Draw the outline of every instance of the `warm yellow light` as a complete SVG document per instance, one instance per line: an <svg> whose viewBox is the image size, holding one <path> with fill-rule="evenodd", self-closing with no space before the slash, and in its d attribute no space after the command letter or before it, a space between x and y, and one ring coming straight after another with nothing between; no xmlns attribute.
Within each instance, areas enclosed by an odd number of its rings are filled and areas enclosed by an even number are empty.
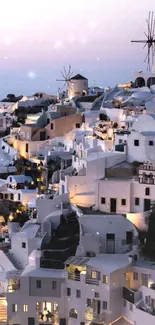
<svg viewBox="0 0 155 325"><path fill-rule="evenodd" d="M12 221L14 218L12 214L10 214L9 217L9 221Z"/></svg>

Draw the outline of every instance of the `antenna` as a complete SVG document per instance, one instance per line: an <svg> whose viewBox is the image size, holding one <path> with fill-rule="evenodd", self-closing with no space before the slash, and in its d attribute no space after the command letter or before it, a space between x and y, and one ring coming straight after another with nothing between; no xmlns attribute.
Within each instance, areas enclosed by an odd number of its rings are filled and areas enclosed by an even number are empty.
<svg viewBox="0 0 155 325"><path fill-rule="evenodd" d="M154 16L153 12L149 12L148 19L146 19L147 27L147 32L144 32L144 34L146 38L145 40L133 40L130 42L135 43L142 43L144 44L143 49L146 47L147 47L147 54L145 58L144 62L147 62L147 70L150 71L151 71L151 67L152 67L154 62L155 48L155 23Z"/></svg>

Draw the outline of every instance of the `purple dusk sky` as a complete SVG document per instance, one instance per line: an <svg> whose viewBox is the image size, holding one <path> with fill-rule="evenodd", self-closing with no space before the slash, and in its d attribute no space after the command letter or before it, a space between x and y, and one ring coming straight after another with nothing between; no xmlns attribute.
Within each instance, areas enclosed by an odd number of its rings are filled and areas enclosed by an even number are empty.
<svg viewBox="0 0 155 325"><path fill-rule="evenodd" d="M89 85L97 84L103 86L114 85L119 82L125 82L133 79L133 72L145 69L144 59L145 53L142 46L138 44L131 44L131 39L145 39L144 32L147 28L145 23L149 10L152 11L155 7L154 0L148 0L146 1L138 0L50 0L1 0L0 39L0 99L8 93L22 94L29 95L37 91L44 91L48 93L56 93L60 84L56 82L56 78L60 78L60 73L62 66L71 64L74 73L80 73L89 78Z"/></svg>

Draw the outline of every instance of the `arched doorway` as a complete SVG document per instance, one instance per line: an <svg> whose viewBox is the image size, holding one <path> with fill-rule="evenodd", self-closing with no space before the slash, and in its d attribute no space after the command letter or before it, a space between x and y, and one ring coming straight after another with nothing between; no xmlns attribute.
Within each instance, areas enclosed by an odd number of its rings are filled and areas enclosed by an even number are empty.
<svg viewBox="0 0 155 325"><path fill-rule="evenodd" d="M144 78L140 77L138 77L137 79L136 77L135 84L137 87L144 87L145 86L145 82Z"/></svg>
<svg viewBox="0 0 155 325"><path fill-rule="evenodd" d="M87 93L84 89L82 92L82 96L86 96L87 94Z"/></svg>
<svg viewBox="0 0 155 325"><path fill-rule="evenodd" d="M155 85L155 77L150 77L149 79L148 77L147 83L147 87L150 88L150 86Z"/></svg>

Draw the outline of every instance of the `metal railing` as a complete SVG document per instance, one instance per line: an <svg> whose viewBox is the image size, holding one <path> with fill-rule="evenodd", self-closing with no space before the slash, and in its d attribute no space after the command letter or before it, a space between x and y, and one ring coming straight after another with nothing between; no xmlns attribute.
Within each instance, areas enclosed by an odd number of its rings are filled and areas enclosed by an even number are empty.
<svg viewBox="0 0 155 325"><path fill-rule="evenodd" d="M80 281L80 275L78 275L74 273L68 273L68 279L71 280L76 281Z"/></svg>
<svg viewBox="0 0 155 325"><path fill-rule="evenodd" d="M93 313L93 320L100 322L102 322L106 320L105 317L105 313L104 312L100 314L96 313Z"/></svg>
<svg viewBox="0 0 155 325"><path fill-rule="evenodd" d="M96 279L86 278L86 284L97 285L99 285L99 280Z"/></svg>

